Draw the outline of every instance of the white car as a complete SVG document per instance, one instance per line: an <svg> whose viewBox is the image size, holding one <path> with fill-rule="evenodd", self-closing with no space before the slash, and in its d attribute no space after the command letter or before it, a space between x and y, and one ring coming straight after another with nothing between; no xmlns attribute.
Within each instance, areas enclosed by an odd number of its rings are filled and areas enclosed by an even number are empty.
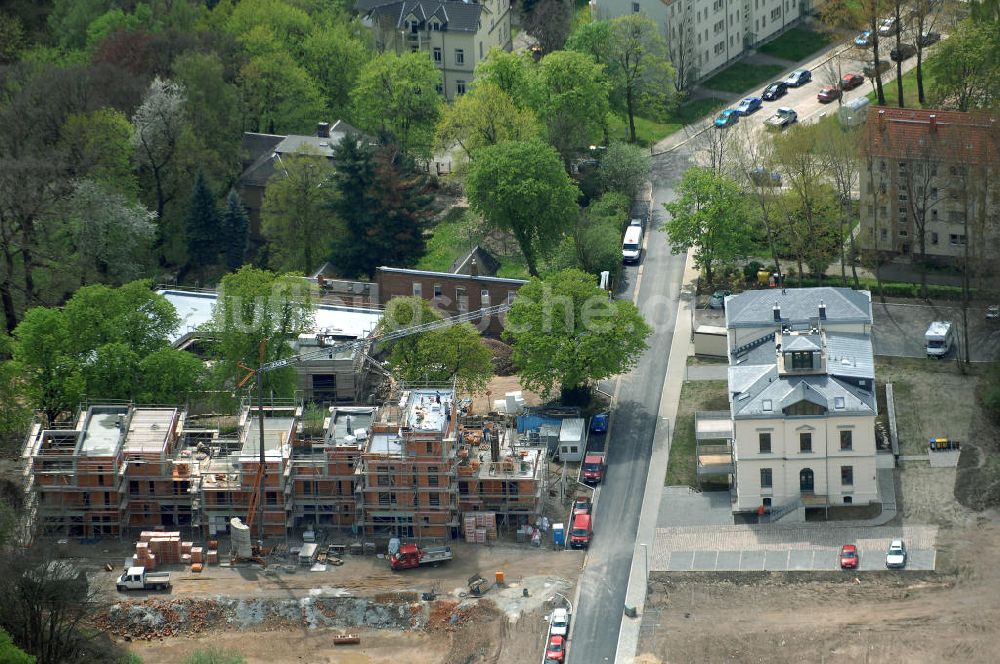
<svg viewBox="0 0 1000 664"><path fill-rule="evenodd" d="M895 17L889 17L882 20L878 29L879 36L891 36L896 34L899 30L900 26Z"/></svg>
<svg viewBox="0 0 1000 664"><path fill-rule="evenodd" d="M567 609L563 608L556 608L552 613L549 620L550 628L550 636L566 636L568 631L569 621L569 614Z"/></svg>
<svg viewBox="0 0 1000 664"><path fill-rule="evenodd" d="M765 125L770 128L784 129L797 121L797 113L793 109L786 107L780 107L774 115L765 121Z"/></svg>
<svg viewBox="0 0 1000 664"><path fill-rule="evenodd" d="M901 569L905 568L907 560L907 553L904 542L900 539L896 539L891 541L889 548L886 555L886 569Z"/></svg>

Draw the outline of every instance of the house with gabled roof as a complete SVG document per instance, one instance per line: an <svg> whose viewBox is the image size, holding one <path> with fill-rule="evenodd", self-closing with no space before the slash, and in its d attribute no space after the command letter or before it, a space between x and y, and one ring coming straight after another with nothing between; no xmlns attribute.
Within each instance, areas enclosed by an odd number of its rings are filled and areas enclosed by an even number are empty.
<svg viewBox="0 0 1000 664"><path fill-rule="evenodd" d="M718 437L728 437L731 459L728 469L734 490L734 513L776 513L848 505L866 505L880 502L877 478L875 422L878 412L875 390L874 356L871 340L872 310L870 293L843 288L812 288L752 291L725 298L729 353L728 386L730 427Z"/></svg>
<svg viewBox="0 0 1000 664"><path fill-rule="evenodd" d="M426 53L443 74L437 90L450 100L466 92L471 84L476 65L487 57L491 49L498 48L508 51L512 50L511 15L511 0L472 0L465 2L458 0L356 0L354 7L373 30L376 48L380 51L396 52L421 51Z"/></svg>

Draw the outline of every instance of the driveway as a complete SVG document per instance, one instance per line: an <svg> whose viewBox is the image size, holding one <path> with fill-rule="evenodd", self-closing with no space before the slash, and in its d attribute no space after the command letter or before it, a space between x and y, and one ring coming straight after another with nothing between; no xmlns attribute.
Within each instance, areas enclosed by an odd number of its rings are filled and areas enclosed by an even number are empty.
<svg viewBox="0 0 1000 664"><path fill-rule="evenodd" d="M953 321L957 344L964 343L961 332L962 310L949 304L936 305L891 303L887 304L873 303L874 324L872 333L875 355L885 356L926 358L924 334L931 321ZM1000 356L1000 321L985 321L985 303L977 303L970 306L969 319L970 360L977 362L990 362ZM954 359L955 355L953 350L948 357Z"/></svg>

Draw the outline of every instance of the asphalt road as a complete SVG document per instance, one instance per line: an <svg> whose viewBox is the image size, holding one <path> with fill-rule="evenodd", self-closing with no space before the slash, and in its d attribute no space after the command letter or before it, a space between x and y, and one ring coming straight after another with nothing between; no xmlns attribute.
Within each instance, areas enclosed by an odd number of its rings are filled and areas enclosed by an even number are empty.
<svg viewBox="0 0 1000 664"><path fill-rule="evenodd" d="M634 371L620 379L608 444L608 465L595 510L594 527L595 533L579 583L580 591L569 654L573 663L580 664L610 662L614 660L656 420L674 328L685 255L672 255L664 233L656 231L667 216L661 205L673 196L672 185L677 182L687 165L686 156L679 151L655 157L653 171L653 219L648 232L648 244L640 268L630 267L625 270L624 287L618 297L632 299L638 284L638 305L645 318L654 328L648 349Z"/></svg>

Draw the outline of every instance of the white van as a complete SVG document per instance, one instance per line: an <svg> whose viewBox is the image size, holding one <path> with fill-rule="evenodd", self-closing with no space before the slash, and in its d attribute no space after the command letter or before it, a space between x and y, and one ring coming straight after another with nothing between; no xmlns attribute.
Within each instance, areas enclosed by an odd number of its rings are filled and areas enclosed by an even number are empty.
<svg viewBox="0 0 1000 664"><path fill-rule="evenodd" d="M626 230L622 247L623 263L638 263L640 258L643 235L642 226L630 225Z"/></svg>
<svg viewBox="0 0 1000 664"><path fill-rule="evenodd" d="M950 351L954 341L951 321L933 321L929 326L925 334L926 356L940 359L946 355Z"/></svg>

